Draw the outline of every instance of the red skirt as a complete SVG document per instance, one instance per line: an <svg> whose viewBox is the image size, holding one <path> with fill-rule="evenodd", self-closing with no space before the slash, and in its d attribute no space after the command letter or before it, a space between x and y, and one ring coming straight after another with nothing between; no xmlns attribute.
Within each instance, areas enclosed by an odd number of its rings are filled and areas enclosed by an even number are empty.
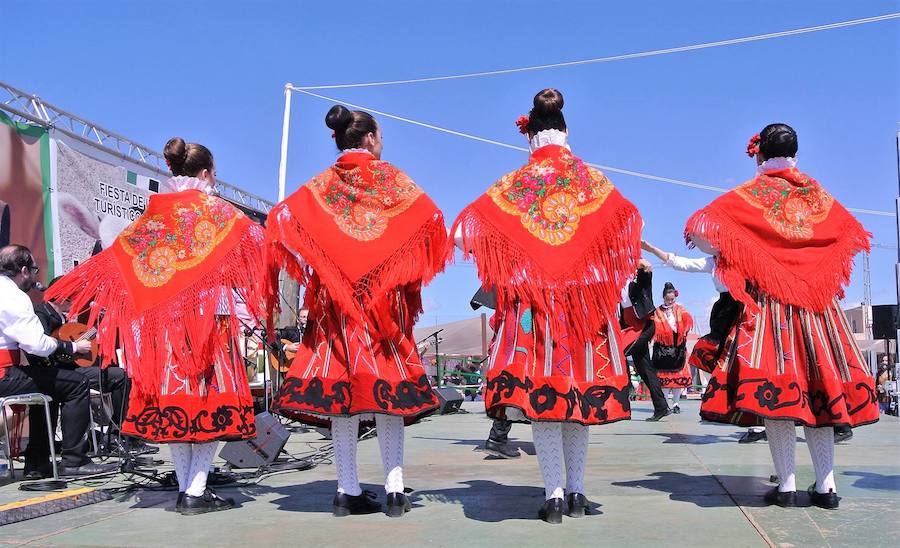
<svg viewBox="0 0 900 548"><path fill-rule="evenodd" d="M308 298L309 319L302 343L275 398L274 407L278 413L295 420L319 426L327 426L330 422L327 417L376 413L403 416L408 424L438 409L438 401L425 372L412 335L413 321L416 307L409 302L417 297L402 290L395 290L367 314L356 317L347 316L327 299L321 291L312 303Z"/></svg>
<svg viewBox="0 0 900 548"><path fill-rule="evenodd" d="M124 434L155 442L203 442L221 440L237 440L253 438L256 434L253 402L237 341L232 338L227 322L219 321L218 336L230 339L232 351L227 355L217 357L207 376L198 382L192 381L181 374L176 364L171 364L165 372L160 396L151 398L142 396L132 391L129 398L128 410L122 429Z"/></svg>
<svg viewBox="0 0 900 548"><path fill-rule="evenodd" d="M485 400L487 413L490 417L513 419L520 414L529 420L575 422L587 425L608 423L630 418L630 380L622 348L621 333L615 320L611 318L607 327L592 340L587 342L570 340L568 333L552 333L549 319L540 315L532 316L532 310L523 303L504 313L498 312L500 320L493 342L487 373ZM517 409L520 413L510 412L507 408Z"/></svg>
<svg viewBox="0 0 900 548"><path fill-rule="evenodd" d="M661 388L688 388L692 386L692 376L689 365L686 363L682 369L675 371L656 371L656 375Z"/></svg>
<svg viewBox="0 0 900 548"><path fill-rule="evenodd" d="M748 426L759 425L765 418L791 420L806 426L817 427L845 425L853 427L876 422L879 417L874 381L859 350L845 316L837 301L822 314L814 313L765 298L759 298L759 313L752 313L745 308L732 332L730 345L724 358L714 369L702 399L701 416L704 420Z"/></svg>

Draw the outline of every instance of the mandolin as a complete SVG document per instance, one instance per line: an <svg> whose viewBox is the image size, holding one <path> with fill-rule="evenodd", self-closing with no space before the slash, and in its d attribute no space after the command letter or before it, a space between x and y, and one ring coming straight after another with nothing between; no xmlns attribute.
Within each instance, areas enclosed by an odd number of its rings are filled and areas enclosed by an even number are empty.
<svg viewBox="0 0 900 548"><path fill-rule="evenodd" d="M79 355L80 357L76 357L65 355L57 356L58 359L69 362L74 363L80 367L89 367L95 364L98 356L98 344L96 340L97 331L97 327L90 327L80 323L72 322L64 324L55 331L52 336L60 340L76 342L77 341L91 341L91 350L89 355Z"/></svg>

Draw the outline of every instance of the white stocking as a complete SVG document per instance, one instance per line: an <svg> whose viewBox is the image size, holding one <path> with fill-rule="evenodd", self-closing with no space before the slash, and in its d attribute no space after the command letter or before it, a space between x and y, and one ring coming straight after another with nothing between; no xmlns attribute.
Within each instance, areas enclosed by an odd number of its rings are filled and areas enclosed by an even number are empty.
<svg viewBox="0 0 900 548"><path fill-rule="evenodd" d="M814 428L804 427L804 432L815 471L816 483L815 490L820 493L836 492L833 467L834 461L834 428L830 427Z"/></svg>
<svg viewBox="0 0 900 548"><path fill-rule="evenodd" d="M795 458L796 430L793 421L764 419L764 423L775 470L779 480L779 491L788 492L796 490L795 475Z"/></svg>
<svg viewBox="0 0 900 548"><path fill-rule="evenodd" d="M563 457L562 422L547 422L533 421L532 426L534 443L545 486L545 497L548 501L553 498L563 498L564 494L562 477Z"/></svg>
<svg viewBox="0 0 900 548"><path fill-rule="evenodd" d="M175 472L179 487L179 492L184 493L188 486L191 465L192 453L192 443L170 443L169 447L175 468Z"/></svg>
<svg viewBox="0 0 900 548"><path fill-rule="evenodd" d="M673 407L679 405L680 400L682 393L684 389L682 388L674 388L670 390L673 402Z"/></svg>
<svg viewBox="0 0 900 548"><path fill-rule="evenodd" d="M337 492L346 494L350 496L359 496L362 492L358 479L357 464L357 451L359 420L359 415L347 417L331 417L331 426L332 442L334 450L338 480Z"/></svg>
<svg viewBox="0 0 900 548"><path fill-rule="evenodd" d="M570 494L575 493L584 494L584 482L585 464L589 438L589 427L578 423L562 423L562 432L563 449L566 472L566 492Z"/></svg>
<svg viewBox="0 0 900 548"><path fill-rule="evenodd" d="M214 441L203 443L192 443L192 449L190 475L190 479L185 492L188 495L196 497L202 496L206 490L207 478L219 443Z"/></svg>
<svg viewBox="0 0 900 548"><path fill-rule="evenodd" d="M404 493L403 473L404 431L404 417L391 415L376 414L375 417L378 440L385 474L385 487L386 493Z"/></svg>

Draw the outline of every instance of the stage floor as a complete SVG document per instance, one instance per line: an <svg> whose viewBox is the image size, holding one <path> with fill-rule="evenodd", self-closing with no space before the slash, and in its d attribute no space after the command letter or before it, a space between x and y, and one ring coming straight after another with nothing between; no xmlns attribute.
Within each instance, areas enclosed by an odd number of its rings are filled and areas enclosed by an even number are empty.
<svg viewBox="0 0 900 548"><path fill-rule="evenodd" d="M174 512L175 493L145 490L117 494L112 500L0 528L0 545L105 546L492 546L577 546L581 545L678 546L895 546L900 535L900 423L892 416L855 432L854 439L836 447L836 479L841 500L840 510L764 507L762 498L773 470L766 442L739 446L740 428L698 423L698 401L682 401L682 412L657 423L643 422L650 413L648 402L635 402L634 420L591 429L585 494L596 504L595 513L582 519L564 518L563 525L549 526L535 517L544 495L529 426L515 425L510 435L523 454L518 460L496 460L479 451L490 427L480 402L464 404L469 414L439 416L407 429L405 481L412 489L413 510L402 519L390 519L382 514L333 518L330 514L335 485L333 464L322 464L312 469L271 476L259 482L218 488L219 493L235 498L240 507L229 511L186 518ZM378 440L366 439L359 446L360 479L384 501ZM797 486L802 489L814 481L810 459L799 428ZM293 434L286 448L295 455L323 445L317 433ZM15 483L0 488L0 504L23 498Z"/></svg>

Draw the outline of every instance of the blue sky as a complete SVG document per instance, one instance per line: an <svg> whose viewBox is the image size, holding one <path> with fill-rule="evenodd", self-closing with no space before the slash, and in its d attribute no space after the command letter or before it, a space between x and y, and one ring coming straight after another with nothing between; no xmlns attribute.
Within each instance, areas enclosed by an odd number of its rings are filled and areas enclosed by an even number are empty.
<svg viewBox="0 0 900 548"><path fill-rule="evenodd" d="M897 11L897 1L827 1L531 2L167 2L59 2L4 0L0 79L158 150L174 134L211 147L221 178L271 199L276 193L284 82L306 85L390 80L542 64L678 46L829 23ZM650 58L472 79L322 92L344 100L499 141L525 145L514 124L538 90L552 85L564 92L573 151L588 161L717 186L732 186L751 176L755 165L743 153L747 138L771 121L794 125L800 136L800 165L847 206L892 211L897 193L896 134L900 117L900 24L897 20L833 31ZM524 154L382 118L386 158L408 172L442 207L448 222L495 179L525 162ZM611 173L610 178L640 209L646 222L645 237L665 249L686 253L680 234L687 216L717 195ZM323 119L331 103L295 94L288 171L289 192L334 160L335 149ZM478 284L473 266L457 263L425 290L426 324L469 318L468 300ZM659 270L656 283L672 280L680 289L682 303L702 318L715 294L708 277ZM894 268L896 249L875 249L872 254L874 302L895 302ZM859 216L881 244L897 245L893 218ZM862 260L858 259L846 305L858 304L862 297Z"/></svg>

